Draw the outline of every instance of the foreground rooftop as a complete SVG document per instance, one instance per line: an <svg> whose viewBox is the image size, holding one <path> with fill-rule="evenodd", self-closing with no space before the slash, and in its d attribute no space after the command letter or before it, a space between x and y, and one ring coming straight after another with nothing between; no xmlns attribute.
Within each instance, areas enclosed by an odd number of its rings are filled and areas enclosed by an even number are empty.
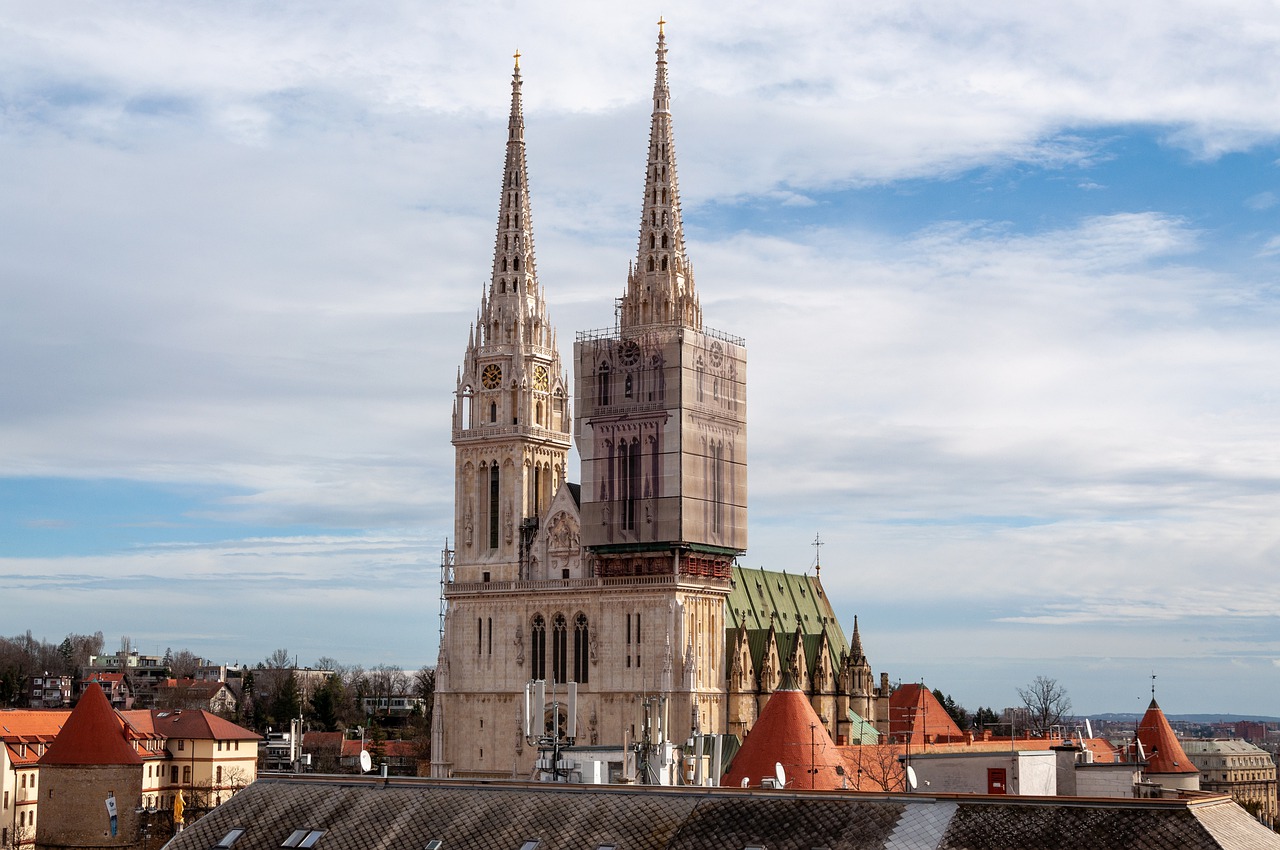
<svg viewBox="0 0 1280 850"><path fill-rule="evenodd" d="M1132 850L1255 850L1280 847L1280 839L1226 797L1211 796L1190 800L1119 800L948 795L907 795L607 786L574 786L533 783L487 783L347 777L262 778L175 837L168 850L208 850L242 829L231 850L270 850L299 844L315 850L350 850L373 847L389 850L597 850L744 850L752 847L773 850L879 850L947 848L970 850L1109 848Z"/></svg>

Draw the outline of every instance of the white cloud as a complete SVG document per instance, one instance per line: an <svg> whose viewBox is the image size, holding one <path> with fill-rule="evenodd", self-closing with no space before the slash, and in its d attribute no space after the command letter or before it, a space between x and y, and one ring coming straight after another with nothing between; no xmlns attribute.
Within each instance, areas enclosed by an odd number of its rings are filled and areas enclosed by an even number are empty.
<svg viewBox="0 0 1280 850"><path fill-rule="evenodd" d="M850 223L823 195L907 179L943 186L972 167L1063 171L1066 186L1094 190L1089 170L1120 155L1109 139L1143 127L1194 157L1211 158L1280 136L1280 12L1264 4L984 5L981 10L889 2L783 8L755 2L729 16L712 3L686 5L668 27L686 213L708 212L691 249L708 323L746 337L750 348L752 564L801 569L811 561L809 542L821 531L830 590L846 614L897 607L879 621L885 660L901 646L923 655L935 648L897 632L904 599L940 612L964 604L967 620L949 623L953 652L996 658L1017 634L1017 647L1043 658L1136 644L1128 629L1154 624L1143 651L1170 653L1157 645L1211 615L1226 633L1247 619L1249 651L1275 656L1278 639L1256 606L1232 601L1277 566L1276 236L1244 268L1218 255L1239 253L1194 209L1163 210L1107 178L1106 191L1070 191L1094 207L1034 210L1017 222L959 204L920 214L929 224L882 222L874 211ZM202 3L8 5L0 35L0 473L223 484L235 491L200 513L227 524L416 529L408 541L357 538L239 542L223 548L154 548L116 558L5 561L3 582L50 611L61 589L103 580L113 600L182 572L185 581L301 582L307 612L276 643L327 638L315 632L348 593L395 645L396 625L423 632L397 643L427 661L436 550L453 523L447 404L491 251L512 51L522 52L538 264L567 358L574 330L611 324L633 250L651 86L653 13L570 2L546 9L500 3L497 11L449 3L375 10L336 1L304 10ZM1266 190L1230 207L1264 212L1275 201ZM752 233L734 222L784 222Z"/></svg>

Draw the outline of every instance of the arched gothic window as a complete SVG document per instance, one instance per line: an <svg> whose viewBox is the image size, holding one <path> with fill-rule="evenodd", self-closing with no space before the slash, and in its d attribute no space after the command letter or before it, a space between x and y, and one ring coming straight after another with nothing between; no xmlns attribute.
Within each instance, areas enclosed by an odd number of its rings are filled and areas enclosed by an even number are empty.
<svg viewBox="0 0 1280 850"><path fill-rule="evenodd" d="M610 376L610 369L607 361L602 363L598 375L598 404L601 406L606 406L610 404L609 380Z"/></svg>
<svg viewBox="0 0 1280 850"><path fill-rule="evenodd" d="M589 674L589 656L590 652L589 637L589 627L587 618L584 613L579 612L575 618L574 649L574 681L581 683L587 683Z"/></svg>
<svg viewBox="0 0 1280 850"><path fill-rule="evenodd" d="M538 680L545 680L546 676L545 657L546 630L545 621L541 614L536 614L533 619L531 627L531 639L530 643L531 657L531 678Z"/></svg>
<svg viewBox="0 0 1280 850"><path fill-rule="evenodd" d="M552 672L555 682L562 683L567 681L567 623L563 614L557 613L553 620Z"/></svg>

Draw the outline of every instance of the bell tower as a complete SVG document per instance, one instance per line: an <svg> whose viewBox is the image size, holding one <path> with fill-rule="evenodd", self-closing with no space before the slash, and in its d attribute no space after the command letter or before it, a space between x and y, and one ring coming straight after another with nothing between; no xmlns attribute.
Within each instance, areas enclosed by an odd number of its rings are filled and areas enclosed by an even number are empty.
<svg viewBox="0 0 1280 850"><path fill-rule="evenodd" d="M575 436L582 460L582 543L596 556L600 576L691 575L728 583L734 558L746 550L747 538L745 343L739 338L705 328L683 233L663 23L659 22L655 84L637 256L629 271L616 329L579 334L575 346L576 380Z"/></svg>
<svg viewBox="0 0 1280 850"><path fill-rule="evenodd" d="M525 150L519 57L517 52L512 81L512 97L491 277L470 333L458 379L452 418L452 441L455 448L455 582L514 581L525 577L525 552L540 519L566 475L570 421L569 386L537 276Z"/></svg>

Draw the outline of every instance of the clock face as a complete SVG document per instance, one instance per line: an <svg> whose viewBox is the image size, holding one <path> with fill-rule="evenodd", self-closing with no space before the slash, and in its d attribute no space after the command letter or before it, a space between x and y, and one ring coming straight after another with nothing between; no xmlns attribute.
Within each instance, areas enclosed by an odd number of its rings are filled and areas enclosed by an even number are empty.
<svg viewBox="0 0 1280 850"><path fill-rule="evenodd" d="M710 357L713 367L719 367L723 359L723 345L718 341L713 341L710 350Z"/></svg>
<svg viewBox="0 0 1280 850"><path fill-rule="evenodd" d="M622 343L619 352L619 358L622 365L627 366L635 365L639 361L641 352L637 343L630 340Z"/></svg>
<svg viewBox="0 0 1280 850"><path fill-rule="evenodd" d="M482 374L482 383L485 388L490 389L496 389L500 385L502 378L502 370L500 365L496 364L490 364L484 367Z"/></svg>
<svg viewBox="0 0 1280 850"><path fill-rule="evenodd" d="M534 370L534 383L535 389L546 392L549 387L549 373L546 365L537 365Z"/></svg>

